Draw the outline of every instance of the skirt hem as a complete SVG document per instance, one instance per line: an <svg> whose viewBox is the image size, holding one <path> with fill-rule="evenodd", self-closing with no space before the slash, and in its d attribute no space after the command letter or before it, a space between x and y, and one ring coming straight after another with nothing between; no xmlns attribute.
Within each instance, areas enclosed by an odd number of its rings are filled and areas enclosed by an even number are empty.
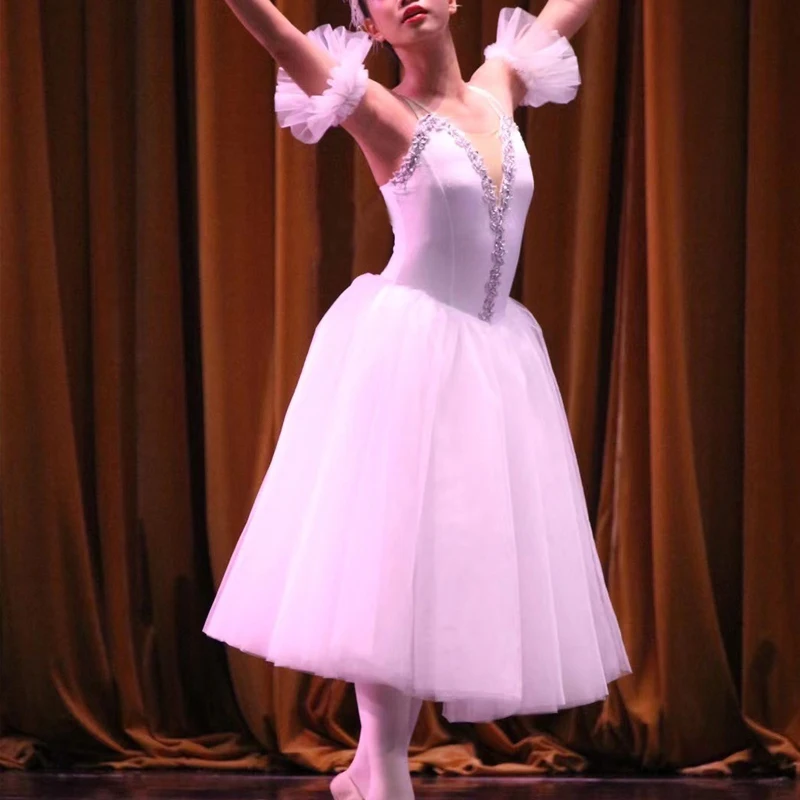
<svg viewBox="0 0 800 800"><path fill-rule="evenodd" d="M602 693L588 693L585 697L567 699L558 703L540 703L525 705L516 697L479 691L468 694L452 692L442 689L423 691L402 679L351 670L334 669L286 660L276 659L260 652L240 646L232 642L204 631L206 635L240 652L257 658L275 666L330 680L338 680L349 683L381 683L392 687L403 693L421 700L444 704L443 716L450 722L489 722L514 716L550 714L603 701L610 695L607 689ZM465 703L496 704L504 710L503 716L488 716L480 714L465 716L448 716L447 705ZM604 678L607 686L613 682L632 673L632 668L623 666L608 673ZM514 708L506 714L510 706Z"/></svg>

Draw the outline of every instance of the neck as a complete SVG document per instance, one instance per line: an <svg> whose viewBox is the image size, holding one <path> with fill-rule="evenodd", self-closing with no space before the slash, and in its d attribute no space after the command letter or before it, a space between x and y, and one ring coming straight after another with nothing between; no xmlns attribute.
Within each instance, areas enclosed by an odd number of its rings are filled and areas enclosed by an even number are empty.
<svg viewBox="0 0 800 800"><path fill-rule="evenodd" d="M412 48L398 48L397 51L403 67L401 80L396 89L404 95L423 101L446 98L460 99L464 96L465 86L452 37L448 31L443 40L432 45L427 41L424 46Z"/></svg>

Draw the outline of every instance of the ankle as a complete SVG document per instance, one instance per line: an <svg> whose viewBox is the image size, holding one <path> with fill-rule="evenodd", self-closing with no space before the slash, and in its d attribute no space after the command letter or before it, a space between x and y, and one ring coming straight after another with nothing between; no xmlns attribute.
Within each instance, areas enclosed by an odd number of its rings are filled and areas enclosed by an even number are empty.
<svg viewBox="0 0 800 800"><path fill-rule="evenodd" d="M355 772L369 771L369 759L364 747L359 747L356 752L348 770Z"/></svg>
<svg viewBox="0 0 800 800"><path fill-rule="evenodd" d="M370 770L370 766L368 756L363 747L358 749L349 767L346 772L361 794L366 797L369 788Z"/></svg>
<svg viewBox="0 0 800 800"><path fill-rule="evenodd" d="M371 776L368 796L368 800L414 800L414 793L410 772L406 769L398 772L391 770Z"/></svg>
<svg viewBox="0 0 800 800"><path fill-rule="evenodd" d="M410 772L407 761L401 763L393 762L388 763L384 762L377 768L373 767L370 771L371 777L376 780L405 782L410 779Z"/></svg>

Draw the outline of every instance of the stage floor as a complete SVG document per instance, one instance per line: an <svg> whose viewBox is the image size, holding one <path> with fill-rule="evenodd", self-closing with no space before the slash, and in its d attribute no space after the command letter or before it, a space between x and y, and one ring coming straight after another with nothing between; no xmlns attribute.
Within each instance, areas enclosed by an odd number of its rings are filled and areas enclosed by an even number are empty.
<svg viewBox="0 0 800 800"><path fill-rule="evenodd" d="M5 800L115 800L119 797L152 800L330 800L328 789L329 777L285 777L199 772L142 772L80 774L13 772L0 773L0 799ZM576 778L491 778L487 779L459 778L415 778L415 789L418 800L457 798L504 800L672 800L692 798L702 800L800 800L800 781L702 778L602 779Z"/></svg>

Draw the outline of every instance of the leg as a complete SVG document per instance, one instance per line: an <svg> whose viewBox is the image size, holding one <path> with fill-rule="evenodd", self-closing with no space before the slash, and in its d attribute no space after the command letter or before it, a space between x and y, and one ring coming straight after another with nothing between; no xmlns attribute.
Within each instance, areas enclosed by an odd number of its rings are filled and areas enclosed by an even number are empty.
<svg viewBox="0 0 800 800"><path fill-rule="evenodd" d="M364 800L368 795L370 788L370 765L369 748L370 736L363 734L363 721L362 722L362 732L353 761L347 770L334 778L331 784L331 791L337 800ZM422 700L415 698L407 698L408 706L408 716L406 732L406 756L416 726L422 704ZM370 687L365 688L361 687L356 689L359 700L359 712L362 719L364 714L362 710L363 704L370 701L361 699L364 693L370 694ZM382 690L387 691L389 687L371 687L378 691Z"/></svg>
<svg viewBox="0 0 800 800"><path fill-rule="evenodd" d="M356 689L361 725L361 738L367 753L369 768L368 800L413 800L414 796L408 764L408 747L411 734L410 726L415 705L417 716L420 711L416 700L391 687L375 684L357 684Z"/></svg>
<svg viewBox="0 0 800 800"><path fill-rule="evenodd" d="M369 789L369 761L365 737L361 736L351 765L342 773L333 778L330 787L331 792L336 800L365 800Z"/></svg>

